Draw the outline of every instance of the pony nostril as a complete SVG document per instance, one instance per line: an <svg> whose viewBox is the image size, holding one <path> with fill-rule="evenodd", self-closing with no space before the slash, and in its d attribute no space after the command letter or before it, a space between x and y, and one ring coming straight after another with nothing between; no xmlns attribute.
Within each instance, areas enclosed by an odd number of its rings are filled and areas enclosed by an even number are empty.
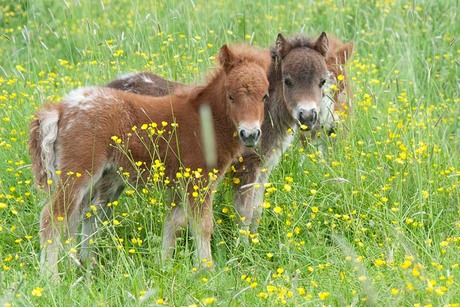
<svg viewBox="0 0 460 307"><path fill-rule="evenodd" d="M301 120L304 116L304 112L305 114L304 110L300 110L299 113L299 120Z"/></svg>
<svg viewBox="0 0 460 307"><path fill-rule="evenodd" d="M318 114L316 110L312 110L312 122L315 123L316 123L316 122L318 118Z"/></svg>
<svg viewBox="0 0 460 307"><path fill-rule="evenodd" d="M260 138L261 134L261 130L259 129L257 129L256 134L256 140L258 140Z"/></svg>
<svg viewBox="0 0 460 307"><path fill-rule="evenodd" d="M242 129L241 131L240 129L239 135L242 140L245 140L247 136L246 137L246 133L244 129Z"/></svg>

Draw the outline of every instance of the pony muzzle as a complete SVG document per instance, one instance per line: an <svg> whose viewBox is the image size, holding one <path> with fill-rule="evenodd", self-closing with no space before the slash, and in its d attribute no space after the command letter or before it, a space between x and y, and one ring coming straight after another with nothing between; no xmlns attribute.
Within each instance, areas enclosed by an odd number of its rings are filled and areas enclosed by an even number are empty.
<svg viewBox="0 0 460 307"><path fill-rule="evenodd" d="M316 109L304 110L306 109L300 109L298 113L298 120L300 124L306 126L306 130L312 130L318 123L318 113Z"/></svg>
<svg viewBox="0 0 460 307"><path fill-rule="evenodd" d="M261 136L261 129L258 127L254 128L239 128L238 130L238 134L240 139L244 145L244 146L248 147L252 147L256 146Z"/></svg>

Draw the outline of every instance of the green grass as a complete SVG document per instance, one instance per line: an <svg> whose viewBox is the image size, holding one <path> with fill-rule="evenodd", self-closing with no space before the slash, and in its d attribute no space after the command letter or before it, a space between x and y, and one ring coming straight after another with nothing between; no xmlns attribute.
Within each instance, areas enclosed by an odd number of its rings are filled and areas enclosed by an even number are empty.
<svg viewBox="0 0 460 307"><path fill-rule="evenodd" d="M10 1L0 0L0 272L0 304L7 306L130 305L279 305L346 305L457 306L460 302L460 158L459 35L460 29L458 1L410 1L398 0L356 1L240 1L113 1ZM210 272L198 272L193 267L191 242L184 239L174 263L159 265L162 223L166 209L164 195L155 190L121 196L114 216L121 224L104 227L96 243L101 265L90 272L82 272L66 257L62 263L68 273L56 286L38 272L39 236L38 223L43 195L34 188L27 151L28 125L35 111L46 101L57 101L72 89L86 85L101 85L125 72L148 70L168 78L188 83L200 82L213 66L215 56L223 43L246 42L266 48L273 45L278 31L287 36L301 33L316 36L322 31L355 42L355 53L348 66L354 92L353 114L344 120L344 127L330 143L327 157L320 157L313 148L302 149L299 142L295 142L271 176L260 232L245 249L238 242L239 234L228 185L224 180L215 199L215 230L212 247L217 269Z"/></svg>

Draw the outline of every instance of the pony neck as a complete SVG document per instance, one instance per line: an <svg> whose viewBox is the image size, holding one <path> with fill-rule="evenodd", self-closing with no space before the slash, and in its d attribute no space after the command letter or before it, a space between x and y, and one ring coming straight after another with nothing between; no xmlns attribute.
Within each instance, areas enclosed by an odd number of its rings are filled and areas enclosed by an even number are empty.
<svg viewBox="0 0 460 307"><path fill-rule="evenodd" d="M242 145L238 137L233 136L237 128L229 116L229 113L227 107L227 97L225 89L225 84L226 76L224 71L221 67L207 84L201 88L201 89L194 100L194 103L197 109L202 105L207 104L210 106L212 113L212 118L215 136L217 153L218 159L216 168L220 171L226 170L231 160L241 151Z"/></svg>
<svg viewBox="0 0 460 307"><path fill-rule="evenodd" d="M269 94L271 98L265 109L265 115L264 125L269 125L271 129L275 129L277 133L281 135L286 134L289 128L296 129L298 125L290 113L287 107L284 99L283 86L281 63L278 59L273 59L270 68L268 75L269 85Z"/></svg>

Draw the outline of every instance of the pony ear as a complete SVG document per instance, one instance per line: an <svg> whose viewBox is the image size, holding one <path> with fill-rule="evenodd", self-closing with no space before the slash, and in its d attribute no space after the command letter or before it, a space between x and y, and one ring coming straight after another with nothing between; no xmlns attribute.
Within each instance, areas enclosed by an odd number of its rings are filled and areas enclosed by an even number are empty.
<svg viewBox="0 0 460 307"><path fill-rule="evenodd" d="M349 42L339 47L337 54L337 62L341 64L345 64L351 57L353 53L354 49L354 44L353 42Z"/></svg>
<svg viewBox="0 0 460 307"><path fill-rule="evenodd" d="M315 45L313 48L315 50L325 57L327 53L329 46L329 41L325 32L322 32L318 39L316 40Z"/></svg>
<svg viewBox="0 0 460 307"><path fill-rule="evenodd" d="M223 67L226 73L228 73L231 69L233 67L234 61L235 56L234 55L226 43L221 47L219 55L219 61L220 63Z"/></svg>
<svg viewBox="0 0 460 307"><path fill-rule="evenodd" d="M276 52L278 56L282 59L291 51L292 47L292 46L285 38L280 32L277 37L276 44Z"/></svg>

